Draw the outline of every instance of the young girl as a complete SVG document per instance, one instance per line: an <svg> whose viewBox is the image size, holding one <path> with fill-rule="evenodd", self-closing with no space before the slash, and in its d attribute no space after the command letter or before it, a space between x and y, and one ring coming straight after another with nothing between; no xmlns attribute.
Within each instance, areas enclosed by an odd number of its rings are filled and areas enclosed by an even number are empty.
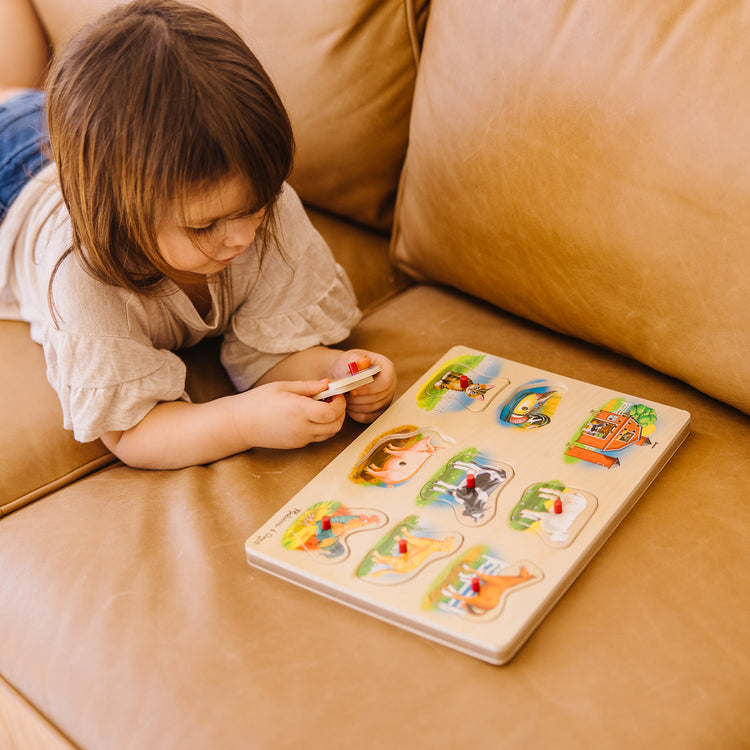
<svg viewBox="0 0 750 750"><path fill-rule="evenodd" d="M359 422L371 422L391 401L396 384L393 363L378 353L327 348L346 337L360 317L349 281L306 216L297 196L285 182L292 166L293 140L288 117L265 71L238 35L214 15L176 0L140 0L112 10L78 33L53 62L45 95L27 90L0 103L0 317L28 320L33 339L43 345L49 379L60 399L66 425L80 442L98 438L123 461L135 467L174 468L212 461L254 447L292 448L327 439L339 431L346 413ZM185 393L185 366L173 352L210 336L222 336L221 359L239 394L193 405ZM333 379L348 375L348 362L367 356L382 369L373 382L329 402L312 399ZM52 161L45 166L45 107Z"/></svg>

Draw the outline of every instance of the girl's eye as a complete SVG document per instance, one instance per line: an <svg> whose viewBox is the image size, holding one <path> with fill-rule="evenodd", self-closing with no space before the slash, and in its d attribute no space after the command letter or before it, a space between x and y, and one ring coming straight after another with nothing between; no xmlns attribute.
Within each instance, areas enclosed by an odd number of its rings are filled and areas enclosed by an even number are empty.
<svg viewBox="0 0 750 750"><path fill-rule="evenodd" d="M196 236L206 236L215 230L217 225L215 221L213 223L204 227L192 227L187 230L192 234Z"/></svg>

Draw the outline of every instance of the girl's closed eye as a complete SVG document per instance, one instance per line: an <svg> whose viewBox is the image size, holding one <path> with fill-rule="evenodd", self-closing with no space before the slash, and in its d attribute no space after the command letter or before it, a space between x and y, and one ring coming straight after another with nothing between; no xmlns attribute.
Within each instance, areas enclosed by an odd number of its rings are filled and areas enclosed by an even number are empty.
<svg viewBox="0 0 750 750"><path fill-rule="evenodd" d="M192 234L198 237L204 237L209 235L215 231L218 226L218 222L212 222L211 224L201 227L186 227L187 231Z"/></svg>
<svg viewBox="0 0 750 750"><path fill-rule="evenodd" d="M253 209L245 213L220 219L215 220L204 226L185 227L187 232L197 237L206 237L217 231L221 223L225 223L229 221L244 221L249 220L255 222L260 225L266 213L266 206L259 209Z"/></svg>

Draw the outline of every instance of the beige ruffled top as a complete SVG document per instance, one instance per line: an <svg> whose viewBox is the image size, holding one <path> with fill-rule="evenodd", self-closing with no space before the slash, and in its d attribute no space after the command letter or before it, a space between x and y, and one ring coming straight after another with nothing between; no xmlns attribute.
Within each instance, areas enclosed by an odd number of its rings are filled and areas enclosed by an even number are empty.
<svg viewBox="0 0 750 750"><path fill-rule="evenodd" d="M0 226L0 318L29 321L32 338L44 347L48 378L60 398L65 424L82 443L98 438L104 431L128 429L138 423L158 402L185 399L185 365L174 352L211 336L222 336L221 360L238 391L246 389L287 354L319 344L331 345L344 339L361 316L348 278L310 222L296 193L287 185L280 196L277 237L264 246L253 247L209 282L213 310L203 320L183 291L173 284L164 295L149 297L96 282L71 255L60 266L52 288L59 324L55 326L47 301L48 282L55 263L71 242L70 221L60 194L54 165L48 166L23 189Z"/></svg>

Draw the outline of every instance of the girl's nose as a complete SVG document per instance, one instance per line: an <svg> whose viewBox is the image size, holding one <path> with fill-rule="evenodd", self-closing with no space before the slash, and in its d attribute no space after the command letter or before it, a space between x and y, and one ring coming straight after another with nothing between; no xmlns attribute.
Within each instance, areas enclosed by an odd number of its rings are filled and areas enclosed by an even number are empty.
<svg viewBox="0 0 750 750"><path fill-rule="evenodd" d="M245 247L250 245L253 241L260 222L254 217L242 217L244 218L232 219L227 222L224 244L230 247Z"/></svg>

